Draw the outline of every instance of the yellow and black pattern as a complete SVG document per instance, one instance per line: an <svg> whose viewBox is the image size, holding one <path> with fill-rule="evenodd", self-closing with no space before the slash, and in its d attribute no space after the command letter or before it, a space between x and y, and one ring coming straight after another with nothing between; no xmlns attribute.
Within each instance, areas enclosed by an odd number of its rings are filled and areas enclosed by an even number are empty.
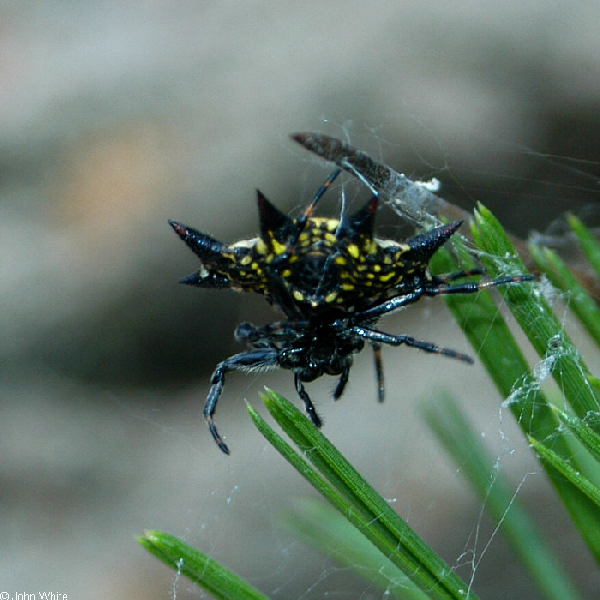
<svg viewBox="0 0 600 600"><path fill-rule="evenodd" d="M372 199L355 215L339 219L316 217L293 219L280 212L259 191L259 210L261 229L259 237L227 246L192 228L172 222L174 229L201 259L202 266L198 272L182 281L201 287L223 287L265 295L291 317L333 308L348 311L363 310L386 299L412 289L428 278L427 265L432 255L450 236L461 223L455 223L434 229L403 243L374 237L372 231L378 199Z"/></svg>

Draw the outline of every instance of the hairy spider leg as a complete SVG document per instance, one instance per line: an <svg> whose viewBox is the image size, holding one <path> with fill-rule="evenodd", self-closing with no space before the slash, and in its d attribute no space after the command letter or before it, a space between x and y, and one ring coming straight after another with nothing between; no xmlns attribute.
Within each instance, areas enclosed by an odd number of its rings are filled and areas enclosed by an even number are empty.
<svg viewBox="0 0 600 600"><path fill-rule="evenodd" d="M322 426L322 421L317 413L311 400L308 394L305 389L300 377L299 373L295 372L294 375L294 383L298 394L305 404L305 408L306 412L315 426L319 428Z"/></svg>
<svg viewBox="0 0 600 600"><path fill-rule="evenodd" d="M211 387L203 411L204 418L215 441L221 450L226 454L230 453L228 447L223 441L218 431L214 422L214 415L217 403L221 394L223 387L226 373L230 371L249 371L272 368L277 366L277 360L280 354L279 350L272 348L258 348L246 352L234 355L230 357L218 364L211 378Z"/></svg>
<svg viewBox="0 0 600 600"><path fill-rule="evenodd" d="M447 287L443 285L446 281L450 281L454 279L453 274L442 276L433 276L431 284L426 284L423 293L431 296L449 294L463 294L476 293L484 289L501 285L526 282L535 280L532 275L509 276L498 278L494 280L479 282L467 282ZM439 287L437 283L443 283ZM450 277L453 279L446 279Z"/></svg>
<svg viewBox="0 0 600 600"><path fill-rule="evenodd" d="M424 292L423 289L418 289L420 290L411 293L397 296L380 304L363 311L354 312L349 318L350 323L359 323L378 319L382 315L393 311L405 305L418 301Z"/></svg>
<svg viewBox="0 0 600 600"><path fill-rule="evenodd" d="M484 282L467 282L446 287L445 283L464 276L478 274L479 269L470 271L461 271L457 273L433 276L431 282L425 282L424 286L411 293L397 296L380 304L365 310L353 313L350 319L352 323L358 323L378 318L401 307L418 301L422 295L431 296L449 294L472 294L488 288L507 284L533 281L534 277L530 275L508 276Z"/></svg>
<svg viewBox="0 0 600 600"><path fill-rule="evenodd" d="M304 230L308 221L312 216L317 204L321 198L331 186L343 170L339 169L330 174L321 187L316 192L311 202L305 210L302 216L296 220L297 229L292 239L288 249L278 260L283 261L288 259L290 255L294 253L295 247L301 234Z"/></svg>
<svg viewBox="0 0 600 600"><path fill-rule="evenodd" d="M349 376L349 368L347 365L342 372L334 390L333 397L334 400L338 400L342 395L348 382Z"/></svg>
<svg viewBox="0 0 600 600"><path fill-rule="evenodd" d="M385 391L383 366L382 357L381 343L370 341L373 349L375 367L377 380L378 402L384 402Z"/></svg>
<svg viewBox="0 0 600 600"><path fill-rule="evenodd" d="M307 207L303 215L298 219L298 223L302 223L302 227L304 227L308 219L311 218L318 202L330 187L343 170L341 169L337 169L329 175L322 185L315 194L311 202Z"/></svg>
<svg viewBox="0 0 600 600"><path fill-rule="evenodd" d="M237 328L235 332L235 338L239 341L245 341L251 344L264 341L269 342L275 342L290 341L298 337L297 330L307 325L306 320L292 319L290 320L282 321L258 327L248 322L242 322Z"/></svg>
<svg viewBox="0 0 600 600"><path fill-rule="evenodd" d="M422 350L428 353L438 354L473 364L474 360L469 356L449 348L440 347L435 344L418 340L409 335L401 335L397 336L385 333L380 331L359 326L353 326L353 331L359 336L365 339L381 344L387 344L393 346L405 345Z"/></svg>

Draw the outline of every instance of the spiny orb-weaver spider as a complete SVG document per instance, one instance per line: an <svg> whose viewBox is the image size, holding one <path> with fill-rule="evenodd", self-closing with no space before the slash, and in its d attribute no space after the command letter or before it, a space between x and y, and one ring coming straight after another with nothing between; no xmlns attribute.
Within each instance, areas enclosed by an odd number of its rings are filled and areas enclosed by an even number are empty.
<svg viewBox="0 0 600 600"><path fill-rule="evenodd" d="M337 170L329 176L300 217L295 219L283 214L258 191L260 233L256 238L227 245L195 229L174 221L169 222L177 234L200 259L201 268L181 282L205 288L225 288L262 294L285 314L285 320L258 327L246 322L240 323L235 333L236 339L247 342L249 350L230 357L218 364L211 378L211 386L203 413L213 438L224 453L230 454L214 423L215 410L223 388L226 373L230 371L260 371L276 367L293 371L295 387L312 422L319 428L322 423L303 384L326 374L340 376L332 396L337 400L344 392L354 357L368 341L374 351L379 402L384 399L384 384L381 350L383 344L394 346L404 345L470 363L474 360L465 354L405 335L392 335L374 328L380 317L427 296L446 294L470 294L489 287L532 280L531 276L523 275L502 277L491 281L452 283L456 280L484 273L478 269L442 275L431 275L427 267L433 255L459 228L461 220L435 227L404 242L379 239L372 234L379 200L377 193L356 213L336 219L313 216L315 206L342 170ZM294 134L296 141L311 134Z"/></svg>

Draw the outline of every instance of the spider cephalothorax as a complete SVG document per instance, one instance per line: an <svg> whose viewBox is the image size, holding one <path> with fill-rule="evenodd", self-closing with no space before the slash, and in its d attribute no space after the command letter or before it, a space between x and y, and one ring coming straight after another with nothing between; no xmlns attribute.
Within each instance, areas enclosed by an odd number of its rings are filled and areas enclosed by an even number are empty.
<svg viewBox="0 0 600 600"><path fill-rule="evenodd" d="M301 217L294 219L281 212L258 191L260 234L256 238L226 245L203 233L174 221L169 221L176 232L200 259L201 269L181 282L207 288L227 288L261 294L284 312L286 320L259 327L244 322L236 329L236 338L246 342L250 349L225 360L217 366L211 380L212 384L204 410L204 415L215 441L226 454L230 451L216 430L213 418L226 373L233 370L251 371L277 367L293 371L296 388L313 423L320 427L321 421L303 385L325 374L340 376L332 397L338 399L344 391L354 356L368 342L374 348L379 400L383 401L384 387L380 350L382 343L394 346L403 344L432 353L442 354L467 362L473 362L467 355L404 335L391 335L373 328L380 316L418 300L421 296L454 293L472 293L486 287L529 280L530 276L514 276L479 283L470 281L452 285L453 280L483 273L475 270L439 276L431 275L427 268L434 253L443 246L462 223L457 221L431 229L404 242L377 239L373 232L379 197L373 196L357 213L337 219L312 216L318 201L339 174L339 169L327 179Z"/></svg>

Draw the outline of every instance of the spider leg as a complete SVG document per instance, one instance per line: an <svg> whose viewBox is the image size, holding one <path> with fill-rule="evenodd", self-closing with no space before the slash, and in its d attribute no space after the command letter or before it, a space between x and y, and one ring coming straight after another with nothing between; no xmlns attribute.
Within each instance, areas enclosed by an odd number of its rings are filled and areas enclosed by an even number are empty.
<svg viewBox="0 0 600 600"><path fill-rule="evenodd" d="M407 294L397 296L366 310L354 313L350 318L351 323L363 322L378 318L401 307L418 301L422 295L433 296L447 294L464 294L475 293L484 289L501 285L533 281L534 277L530 275L507 276L493 280L481 282L466 282L449 286L445 284L463 277L484 274L481 269L472 269L439 276L433 276L431 282L425 282L425 286Z"/></svg>
<svg viewBox="0 0 600 600"><path fill-rule="evenodd" d="M405 305L413 303L420 299L424 292L422 289L418 289L418 290L408 294L397 296L378 305L363 311L353 313L349 317L350 323L368 321L372 319L376 319L383 315L393 311Z"/></svg>
<svg viewBox="0 0 600 600"><path fill-rule="evenodd" d="M342 171L341 169L337 169L332 173L330 174L323 184L317 191L314 196L311 202L307 207L303 215L297 221L302 224L303 229L307 220L312 217L315 208L318 202Z"/></svg>
<svg viewBox="0 0 600 600"><path fill-rule="evenodd" d="M305 321L297 320L288 320L270 324L265 326L257 327L248 322L242 322L237 328L235 332L235 338L239 341L245 341L252 344L258 341L279 342L292 340L297 337L297 330L306 325Z"/></svg>
<svg viewBox="0 0 600 600"><path fill-rule="evenodd" d="M272 262L272 265L280 264L288 261L290 256L293 255L300 236L305 229L309 219L312 218L313 213L319 201L342 171L341 169L338 169L331 173L320 188L316 192L311 202L307 207L304 212L296 221L296 230L290 241L287 249Z"/></svg>
<svg viewBox="0 0 600 600"><path fill-rule="evenodd" d="M348 381L349 375L349 367L345 367L341 374L339 379L336 385L333 395L333 400L338 400L342 395Z"/></svg>
<svg viewBox="0 0 600 600"><path fill-rule="evenodd" d="M449 348L440 347L432 343L417 340L410 336L405 335L395 336L380 331L354 325L353 330L358 336L380 344L386 344L394 346L405 345L422 350L428 353L443 355L472 364L474 363L473 359L469 356Z"/></svg>
<svg viewBox="0 0 600 600"><path fill-rule="evenodd" d="M493 280L481 282L465 282L460 284L449 286L444 286L443 284L461 276L461 273L472 274L476 273L462 272L449 275L434 277L431 283L426 286L423 292L427 295L458 294L463 294L476 293L481 290L488 288L507 284L533 281L534 277L530 275L507 276ZM443 285L436 285L441 282Z"/></svg>
<svg viewBox="0 0 600 600"><path fill-rule="evenodd" d="M306 391L298 373L294 373L294 381L297 392L304 403L306 412L315 426L319 428L322 426L322 422L316 411L312 402Z"/></svg>
<svg viewBox="0 0 600 600"><path fill-rule="evenodd" d="M375 367L377 379L378 401L383 403L385 392L384 379L383 366L381 352L381 343L376 342L372 342L372 346L374 354Z"/></svg>
<svg viewBox="0 0 600 600"><path fill-rule="evenodd" d="M273 367L277 366L277 360L279 356L279 350L268 348L261 348L234 355L218 364L211 378L211 387L203 411L204 418L215 441L219 447L225 454L229 454L228 446L224 443L218 431L214 422L214 415L217 403L221 394L223 387L226 373L230 371L248 371Z"/></svg>

